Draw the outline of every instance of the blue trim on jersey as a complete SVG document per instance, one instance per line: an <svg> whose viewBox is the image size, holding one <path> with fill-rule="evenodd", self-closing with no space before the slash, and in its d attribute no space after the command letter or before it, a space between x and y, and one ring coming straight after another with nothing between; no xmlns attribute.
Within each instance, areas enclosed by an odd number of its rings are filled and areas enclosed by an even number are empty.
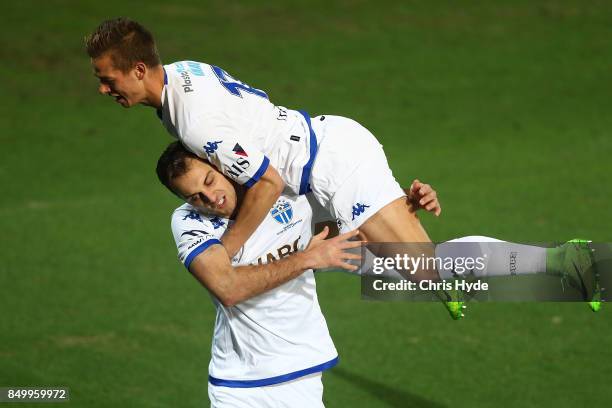
<svg viewBox="0 0 612 408"><path fill-rule="evenodd" d="M162 67L164 74L164 85L167 85L168 83L168 79L167 74L165 70L166 69Z"/></svg>
<svg viewBox="0 0 612 408"><path fill-rule="evenodd" d="M190 266L195 257L207 249L211 246L217 244L222 245L221 241L217 239L209 239L201 244L192 251L187 257L184 262L185 266L188 270Z"/></svg>
<svg viewBox="0 0 612 408"><path fill-rule="evenodd" d="M315 373L324 371L333 367L338 363L339 359L340 358L337 357L327 362L309 368L278 376L269 378L256 380L226 380L213 377L209 375L209 382L216 386L221 386L233 388L250 388L267 386L289 381L293 380L300 377Z"/></svg>
<svg viewBox="0 0 612 408"><path fill-rule="evenodd" d="M260 167L251 179L250 179L245 183L244 184L245 187L249 188L253 186L261 177L265 172L269 166L270 162L270 160L265 156L264 155L264 159Z"/></svg>
<svg viewBox="0 0 612 408"><path fill-rule="evenodd" d="M312 166L318 149L316 135L313 129L312 129L310 117L307 113L303 111L299 111L300 114L302 114L307 123L309 129L310 135L310 156L308 161L304 167L303 167L299 191L299 195L302 195L312 191L309 184L309 181L312 170Z"/></svg>

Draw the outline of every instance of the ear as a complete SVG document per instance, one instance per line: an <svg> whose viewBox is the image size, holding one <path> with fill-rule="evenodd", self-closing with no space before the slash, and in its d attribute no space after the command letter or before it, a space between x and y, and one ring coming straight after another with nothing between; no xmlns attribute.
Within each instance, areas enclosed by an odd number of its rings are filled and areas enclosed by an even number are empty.
<svg viewBox="0 0 612 408"><path fill-rule="evenodd" d="M134 69L135 74L138 79L141 80L145 77L147 71L147 67L145 63L141 62L139 62L135 64Z"/></svg>

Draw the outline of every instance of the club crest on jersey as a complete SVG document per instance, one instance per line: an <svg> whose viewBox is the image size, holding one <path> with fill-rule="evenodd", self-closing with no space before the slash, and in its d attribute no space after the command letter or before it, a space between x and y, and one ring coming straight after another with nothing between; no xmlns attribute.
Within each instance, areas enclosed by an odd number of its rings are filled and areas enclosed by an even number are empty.
<svg viewBox="0 0 612 408"><path fill-rule="evenodd" d="M279 201L275 204L269 214L278 222L282 224L289 224L293 216L293 210L290 203L283 200L284 201Z"/></svg>
<svg viewBox="0 0 612 408"><path fill-rule="evenodd" d="M233 149L233 153L234 151L237 155L245 157L248 157L248 155L244 149L237 143L236 144Z"/></svg>

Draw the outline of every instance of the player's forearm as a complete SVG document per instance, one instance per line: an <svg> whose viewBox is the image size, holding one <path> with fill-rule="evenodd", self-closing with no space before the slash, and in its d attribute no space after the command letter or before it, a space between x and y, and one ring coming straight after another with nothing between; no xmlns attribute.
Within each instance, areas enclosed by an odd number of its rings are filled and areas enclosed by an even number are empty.
<svg viewBox="0 0 612 408"><path fill-rule="evenodd" d="M192 260L189 269L196 279L212 293L224 306L231 306L275 288L292 279L309 269L318 269L334 267L355 271L358 267L348 262L360 260L361 256L350 252L361 246L362 241L353 241L359 233L358 229L327 240L328 228L311 239L307 248L302 252L295 253L278 261L262 265L254 265L235 267L231 265L225 248L221 245L213 245Z"/></svg>
<svg viewBox="0 0 612 408"><path fill-rule="evenodd" d="M225 306L232 306L253 297L273 289L298 276L308 269L312 269L313 265L307 253L300 252L277 261L268 264L243 266L233 268L223 286L225 290L217 296Z"/></svg>
<svg viewBox="0 0 612 408"><path fill-rule="evenodd" d="M280 195L284 187L283 180L279 177L272 180L263 178L256 183L246 192L240 209L236 217L235 223L227 230L222 239L223 244L231 259L255 231L265 217Z"/></svg>

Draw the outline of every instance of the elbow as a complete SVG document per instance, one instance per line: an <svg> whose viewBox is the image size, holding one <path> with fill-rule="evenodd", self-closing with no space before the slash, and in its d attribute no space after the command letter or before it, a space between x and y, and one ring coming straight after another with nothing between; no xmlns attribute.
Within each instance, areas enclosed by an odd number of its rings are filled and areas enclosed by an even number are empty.
<svg viewBox="0 0 612 408"><path fill-rule="evenodd" d="M235 306L238 302L236 302L233 298L229 297L225 297L219 299L222 305L227 308Z"/></svg>
<svg viewBox="0 0 612 408"><path fill-rule="evenodd" d="M239 277L236 273L234 268L228 268L214 283L209 289L210 291L221 304L225 307L231 307L235 306L248 298L248 297L242 287Z"/></svg>
<svg viewBox="0 0 612 408"><path fill-rule="evenodd" d="M271 185L271 189L275 194L278 198L283 191L285 187L285 183L284 181L276 171L274 172L274 177L271 177L269 181Z"/></svg>
<svg viewBox="0 0 612 408"><path fill-rule="evenodd" d="M276 169L275 169L270 166L266 171L260 181L264 181L261 184L265 185L268 192L272 193L278 198L283 191L285 187L285 183Z"/></svg>
<svg viewBox="0 0 612 408"><path fill-rule="evenodd" d="M285 183L279 176L279 179L275 185L276 189L275 192L277 196L277 197L281 195L285 187Z"/></svg>
<svg viewBox="0 0 612 408"><path fill-rule="evenodd" d="M238 294L234 293L224 293L226 294L221 294L217 296L217 297L221 304L225 307L232 307L238 304L244 300Z"/></svg>
<svg viewBox="0 0 612 408"><path fill-rule="evenodd" d="M241 302L236 301L236 299L230 296L225 296L221 298L219 298L219 300L223 306L228 307L236 306L236 305Z"/></svg>

